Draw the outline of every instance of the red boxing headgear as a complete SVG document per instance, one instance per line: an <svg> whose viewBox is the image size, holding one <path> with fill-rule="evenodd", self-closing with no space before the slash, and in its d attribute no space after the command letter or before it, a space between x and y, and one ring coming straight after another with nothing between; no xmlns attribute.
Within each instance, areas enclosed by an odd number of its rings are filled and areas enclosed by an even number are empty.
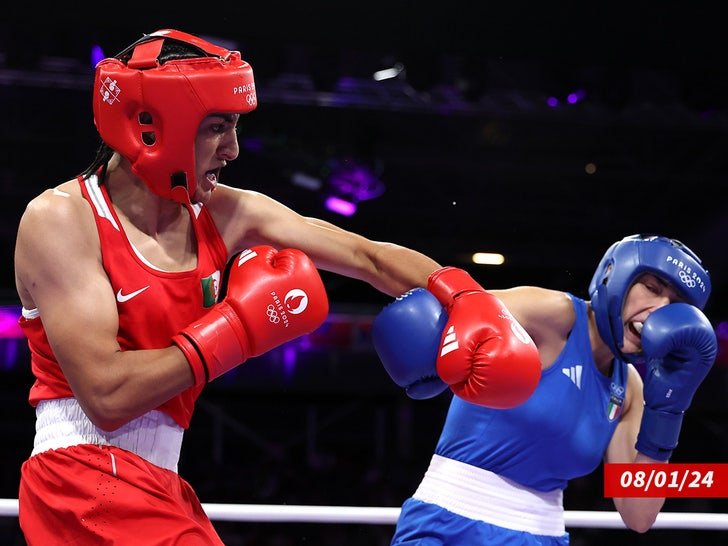
<svg viewBox="0 0 728 546"><path fill-rule="evenodd" d="M146 35L118 56L132 52L127 64L116 58L108 58L99 62L96 67L93 95L94 122L104 142L131 162L133 172L142 179L155 194L183 203L190 202L196 189L194 142L199 125L206 116L216 113L248 113L258 106L252 70L249 64L241 59L240 52L228 50L186 33L166 28ZM201 50L201 57L169 60L160 65L158 58L165 40L183 42Z"/></svg>

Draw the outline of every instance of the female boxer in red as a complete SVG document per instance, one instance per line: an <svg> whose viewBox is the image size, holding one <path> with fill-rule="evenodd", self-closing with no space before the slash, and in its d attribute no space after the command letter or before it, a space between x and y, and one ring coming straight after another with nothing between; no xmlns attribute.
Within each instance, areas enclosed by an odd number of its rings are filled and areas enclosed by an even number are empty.
<svg viewBox="0 0 728 546"><path fill-rule="evenodd" d="M222 544L194 492L176 472L182 441L202 387L244 361L320 326L328 311L327 296L317 268L359 279L392 296L424 284L439 265L421 253L393 244L373 241L314 218L306 218L265 195L219 184L221 170L238 156L236 125L258 105L252 70L239 54L180 31L162 30L144 36L115 57L98 63L93 90L94 121L103 142L95 161L77 178L45 191L29 203L18 228L15 263L17 289L24 309L21 323L30 344L35 381L28 396L37 413L36 438L31 456L22 466L19 500L20 526L30 546L58 544L131 544L143 537L146 545ZM455 277L442 292L460 290ZM531 361L531 373L539 373L538 361Z"/></svg>

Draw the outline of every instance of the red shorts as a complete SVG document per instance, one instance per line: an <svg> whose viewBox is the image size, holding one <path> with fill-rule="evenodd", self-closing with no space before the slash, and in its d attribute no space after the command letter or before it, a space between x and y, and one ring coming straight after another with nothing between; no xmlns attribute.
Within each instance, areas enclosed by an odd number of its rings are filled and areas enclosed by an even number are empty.
<svg viewBox="0 0 728 546"><path fill-rule="evenodd" d="M132 544L180 546L223 545L191 486L176 473L156 466L128 451L111 446L81 445L47 451L31 457L22 465L19 495L19 523L29 546L68 545L121 545Z"/></svg>

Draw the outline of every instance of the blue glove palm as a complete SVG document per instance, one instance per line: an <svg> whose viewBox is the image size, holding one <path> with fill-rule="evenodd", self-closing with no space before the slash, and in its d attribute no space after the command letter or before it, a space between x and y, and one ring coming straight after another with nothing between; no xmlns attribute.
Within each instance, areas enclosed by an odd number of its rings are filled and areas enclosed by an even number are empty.
<svg viewBox="0 0 728 546"><path fill-rule="evenodd" d="M426 399L434 397L447 389L447 384L441 380L437 373L436 362L441 336L448 317L439 301L428 291L422 288L416 288L397 298L377 315L372 326L373 344L386 370L394 382L405 389L407 395L414 399Z"/></svg>
<svg viewBox="0 0 728 546"><path fill-rule="evenodd" d="M644 384L645 407L636 446L637 450L655 459L668 460L677 444L684 413L690 405L697 389L711 369L717 353L717 340L711 324L705 316L697 307L684 303L675 303L663 307L650 314L642 330L642 347L648 361Z"/></svg>

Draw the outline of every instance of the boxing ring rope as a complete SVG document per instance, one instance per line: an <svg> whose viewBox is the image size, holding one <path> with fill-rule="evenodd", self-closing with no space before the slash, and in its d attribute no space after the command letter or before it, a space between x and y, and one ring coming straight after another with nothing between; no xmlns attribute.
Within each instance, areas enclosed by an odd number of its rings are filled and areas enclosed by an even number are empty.
<svg viewBox="0 0 728 546"><path fill-rule="evenodd" d="M311 505L264 505L203 503L203 507L211 520L241 522L325 523L354 524L394 525L400 512L400 507L315 506ZM728 530L728 513L660 512L652 529ZM603 528L622 529L626 528L617 512L609 511L589 511L565 510L566 528ZM18 517L18 499L0 499L0 516Z"/></svg>

